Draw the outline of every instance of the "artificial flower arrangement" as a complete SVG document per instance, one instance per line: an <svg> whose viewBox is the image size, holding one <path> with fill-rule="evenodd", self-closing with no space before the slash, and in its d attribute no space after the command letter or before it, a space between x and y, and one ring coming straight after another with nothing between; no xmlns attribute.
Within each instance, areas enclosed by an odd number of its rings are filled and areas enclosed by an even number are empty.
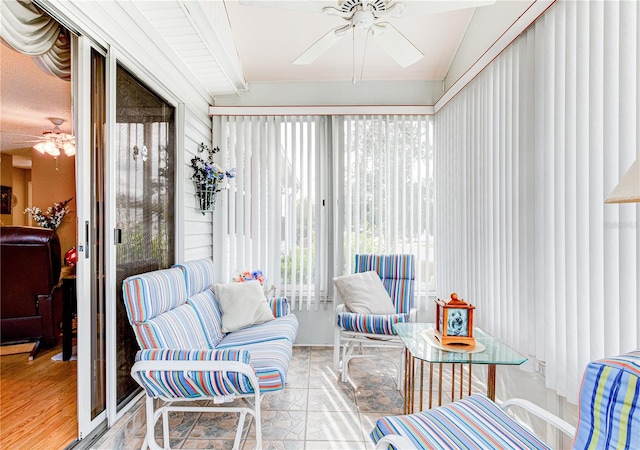
<svg viewBox="0 0 640 450"><path fill-rule="evenodd" d="M73 197L61 202L56 202L53 206L49 206L44 213L39 207L29 207L24 210L23 214L29 214L38 225L44 228L47 228L55 231L59 228L64 217L71 213L67 205L72 199Z"/></svg>
<svg viewBox="0 0 640 450"><path fill-rule="evenodd" d="M248 271L240 272L237 277L232 280L238 282L243 282L251 280L258 280L262 286L264 284L265 278L263 272L260 270L256 270L252 271Z"/></svg>
<svg viewBox="0 0 640 450"><path fill-rule="evenodd" d="M263 286L266 279L262 271L258 269L259 270L241 272L232 280L235 282L243 282L253 280L259 281L260 285ZM269 297L275 294L275 286L272 286L268 288L264 288L265 297Z"/></svg>
<svg viewBox="0 0 640 450"><path fill-rule="evenodd" d="M197 150L198 154L191 159L191 166L193 170L192 179L196 189L196 195L199 202L198 205L203 214L207 211L211 211L215 205L216 195L222 189L221 184L225 177L229 179L235 178L236 168L225 170L213 161L213 155L221 150L217 147L212 149L203 143L200 143ZM199 155L206 152L206 160Z"/></svg>

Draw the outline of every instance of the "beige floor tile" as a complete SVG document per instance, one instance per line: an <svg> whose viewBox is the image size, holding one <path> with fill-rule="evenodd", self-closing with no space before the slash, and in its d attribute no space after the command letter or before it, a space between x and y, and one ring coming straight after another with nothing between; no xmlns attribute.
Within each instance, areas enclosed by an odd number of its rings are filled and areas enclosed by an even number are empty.
<svg viewBox="0 0 640 450"><path fill-rule="evenodd" d="M268 441L304 441L307 411L262 411L262 432L263 440ZM252 425L248 434L247 439L255 439L255 426Z"/></svg>
<svg viewBox="0 0 640 450"><path fill-rule="evenodd" d="M303 411L307 409L307 403L308 389L286 388L284 390L268 393L263 396L261 401L262 411L271 410L300 411Z"/></svg>
<svg viewBox="0 0 640 450"><path fill-rule="evenodd" d="M350 411L357 410L353 391L345 389L341 389L334 386L327 388L314 388L308 390L308 411Z"/></svg>
<svg viewBox="0 0 640 450"><path fill-rule="evenodd" d="M360 441L317 441L307 441L305 448L307 450L365 450L366 448L364 442Z"/></svg>
<svg viewBox="0 0 640 450"><path fill-rule="evenodd" d="M307 417L306 441L362 441L361 426L358 411L333 411L323 412L309 411Z"/></svg>
<svg viewBox="0 0 640 450"><path fill-rule="evenodd" d="M263 450L305 450L305 441L293 441L263 440ZM241 450L252 450L256 448L256 440L247 440Z"/></svg>

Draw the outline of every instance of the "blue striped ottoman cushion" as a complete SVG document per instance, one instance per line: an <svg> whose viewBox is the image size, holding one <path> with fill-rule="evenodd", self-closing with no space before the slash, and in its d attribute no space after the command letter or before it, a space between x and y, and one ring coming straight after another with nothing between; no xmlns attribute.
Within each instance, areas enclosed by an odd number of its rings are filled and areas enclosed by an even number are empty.
<svg viewBox="0 0 640 450"><path fill-rule="evenodd" d="M393 324L400 323L409 322L409 314L377 315L352 313L350 312L338 313L337 322L338 326L348 331L363 333L394 335Z"/></svg>
<svg viewBox="0 0 640 450"><path fill-rule="evenodd" d="M196 398L201 397L203 393L209 396L223 396L236 394L253 394L253 389L247 377L236 372L222 372L218 371L204 372L182 371L150 371L140 373L147 395L154 398L160 397L171 398ZM184 350L151 349L138 351L136 355L136 361L183 361L187 360L196 361L236 361L249 364L250 360L249 353L245 350L238 349L218 350Z"/></svg>
<svg viewBox="0 0 640 450"><path fill-rule="evenodd" d="M640 449L640 380L640 350L623 355L604 359L589 363L583 377L580 399L579 421L573 448L586 449Z"/></svg>
<svg viewBox="0 0 640 450"><path fill-rule="evenodd" d="M385 435L398 434L409 438L418 449L475 449L479 450L496 449L551 449L522 426L518 424L493 402L483 395L475 394L447 405L411 415L389 416L378 419L370 436L375 444Z"/></svg>

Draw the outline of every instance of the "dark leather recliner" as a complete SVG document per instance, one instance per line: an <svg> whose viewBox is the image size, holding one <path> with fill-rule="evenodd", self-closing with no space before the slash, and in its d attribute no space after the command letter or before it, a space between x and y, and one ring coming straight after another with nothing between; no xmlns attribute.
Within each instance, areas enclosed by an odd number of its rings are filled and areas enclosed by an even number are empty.
<svg viewBox="0 0 640 450"><path fill-rule="evenodd" d="M61 266L61 253L58 235L50 229L35 227L13 226L0 227L0 339L3 343L14 341L39 341L44 346L54 346L60 333L60 325L62 318L63 291L59 285Z"/></svg>

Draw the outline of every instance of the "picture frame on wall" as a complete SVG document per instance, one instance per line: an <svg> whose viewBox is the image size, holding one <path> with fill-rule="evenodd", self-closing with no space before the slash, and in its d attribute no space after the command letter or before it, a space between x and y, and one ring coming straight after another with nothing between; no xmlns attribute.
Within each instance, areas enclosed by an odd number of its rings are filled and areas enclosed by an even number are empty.
<svg viewBox="0 0 640 450"><path fill-rule="evenodd" d="M12 214L12 186L0 186L0 214Z"/></svg>

